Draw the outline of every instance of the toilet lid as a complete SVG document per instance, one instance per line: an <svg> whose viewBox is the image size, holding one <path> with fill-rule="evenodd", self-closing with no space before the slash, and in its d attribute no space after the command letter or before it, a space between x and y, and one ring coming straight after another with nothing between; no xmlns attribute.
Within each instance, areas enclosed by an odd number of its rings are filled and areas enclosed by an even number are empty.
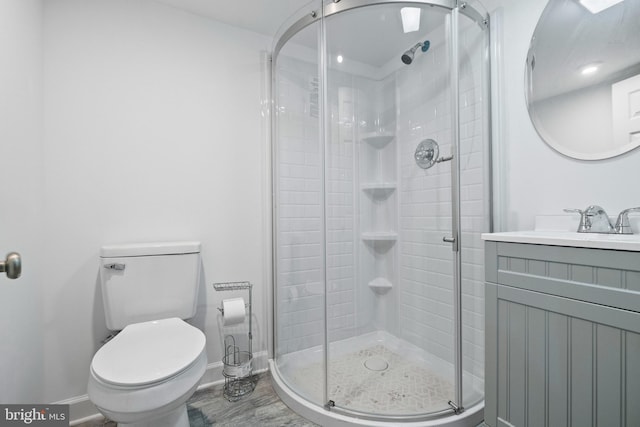
<svg viewBox="0 0 640 427"><path fill-rule="evenodd" d="M198 329L177 318L171 318L128 325L114 338L102 347L94 356L91 367L93 372L99 379L112 384L124 386L142 385L159 382L184 370L192 364L204 350L206 340L204 334Z"/></svg>

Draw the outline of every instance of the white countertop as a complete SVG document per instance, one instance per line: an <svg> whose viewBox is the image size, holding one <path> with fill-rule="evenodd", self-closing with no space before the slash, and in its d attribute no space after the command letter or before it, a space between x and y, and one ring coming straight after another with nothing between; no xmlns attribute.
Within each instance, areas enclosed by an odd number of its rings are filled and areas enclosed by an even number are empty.
<svg viewBox="0 0 640 427"><path fill-rule="evenodd" d="M591 248L608 249L630 251L640 251L640 234L625 235L611 234L583 233L564 231L535 231L530 231L501 232L497 233L486 233L482 234L482 240L503 242L537 244L559 246Z"/></svg>

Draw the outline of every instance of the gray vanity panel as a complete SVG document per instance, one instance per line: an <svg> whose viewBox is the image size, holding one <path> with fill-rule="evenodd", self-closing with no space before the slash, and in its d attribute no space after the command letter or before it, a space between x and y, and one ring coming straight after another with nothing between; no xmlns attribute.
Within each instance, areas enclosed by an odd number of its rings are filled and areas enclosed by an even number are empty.
<svg viewBox="0 0 640 427"><path fill-rule="evenodd" d="M596 276L595 283L596 283L602 286L618 288L624 288L624 284L623 280L625 271L620 270L616 269L602 268L596 268L595 271Z"/></svg>
<svg viewBox="0 0 640 427"><path fill-rule="evenodd" d="M491 245L489 242L485 242L485 280L488 282L497 283L497 273L498 269L504 269L504 266L498 264L499 260L497 254L497 245L493 241Z"/></svg>
<svg viewBox="0 0 640 427"><path fill-rule="evenodd" d="M493 247L486 255L486 281L534 291L640 312L640 253L634 252L563 247L495 242L486 242L486 248Z"/></svg>
<svg viewBox="0 0 640 427"><path fill-rule="evenodd" d="M488 364L487 387L485 420L489 426L499 425L498 418L515 426L640 426L640 414L636 407L640 392L640 372L638 368L640 355L640 314L547 295L532 296L533 292L514 289L502 292L503 286L487 284L487 288L495 288L498 294L497 329L497 364ZM567 306L572 315L566 315L555 312L562 306ZM629 342L635 343L634 354L628 347ZM596 313L593 320L588 319L590 311ZM521 303L530 299L535 306ZM616 319L621 314L627 315L628 319ZM497 390L491 388L497 383Z"/></svg>
<svg viewBox="0 0 640 427"><path fill-rule="evenodd" d="M546 312L542 310L534 308L527 308L526 313L527 317L526 322L527 326L526 331L526 357L525 368L527 371L526 377L527 405L527 421L529 426L540 426L545 424L547 400L546 391L547 352L546 343L546 325L547 319Z"/></svg>
<svg viewBox="0 0 640 427"><path fill-rule="evenodd" d="M545 375L548 381L548 386L546 398L548 403L548 426L553 427L563 427L569 425L569 416L568 409L570 406L568 401L569 395L569 360L568 362L570 344L569 335L569 317L550 312L548 313L547 340L548 344L547 351L547 371ZM548 349L554 349L554 354L550 357Z"/></svg>
<svg viewBox="0 0 640 427"><path fill-rule="evenodd" d="M640 253L578 248L563 248L486 241L486 340L485 421L488 426L575 426L620 426L631 427L640 426L640 279Z"/></svg>
<svg viewBox="0 0 640 427"><path fill-rule="evenodd" d="M497 372L498 350L498 345L497 338L501 333L501 328L504 328L504 325L498 325L497 289L495 286L487 286L485 289L485 324L490 325L497 325L498 330L498 334L485 334L485 372ZM485 387L492 390L499 390L497 382L497 375L489 376L485 375ZM485 417L492 419L497 419L498 415L496 412L497 408L495 406L490 408L485 407ZM499 388L503 390L504 386Z"/></svg>
<svg viewBox="0 0 640 427"><path fill-rule="evenodd" d="M510 259L506 257L499 257L498 259L497 257L498 267L498 271L505 271L510 270ZM488 272L485 274L489 274Z"/></svg>
<svg viewBox="0 0 640 427"><path fill-rule="evenodd" d="M557 279L568 280L569 278L569 265L561 263L553 262L548 262L548 277Z"/></svg>
<svg viewBox="0 0 640 427"><path fill-rule="evenodd" d="M625 275L624 288L630 290L632 290L640 292L640 272L637 272L627 271Z"/></svg>
<svg viewBox="0 0 640 427"><path fill-rule="evenodd" d="M543 261L531 260L527 260L527 266L526 271L530 274L540 276L548 276L547 269L547 262Z"/></svg>
<svg viewBox="0 0 640 427"><path fill-rule="evenodd" d="M593 397L593 356L592 352L593 344L592 340L593 324L584 320L572 318L570 321L570 384L570 425L581 426L592 426L592 414L594 406Z"/></svg>
<svg viewBox="0 0 640 427"><path fill-rule="evenodd" d="M509 329L510 321L508 304L501 303L497 305L498 318L503 319L497 325L498 332L496 338L502 338L497 342L498 354L498 358L494 367L494 373L493 377L496 381L498 386L497 393L497 401L503 403L492 408L493 412L497 414L498 419L509 419L509 412L506 403L509 399L510 394L509 385L509 381L510 367L505 363L500 363L500 361L510 360L509 354L510 336Z"/></svg>
<svg viewBox="0 0 640 427"><path fill-rule="evenodd" d="M494 252L498 257L503 256L533 260L551 261L560 263L617 269L623 270L630 269L636 271L640 271L640 267L638 264L638 252L569 247L513 243L486 241L484 247L495 246ZM485 253L485 258L490 254Z"/></svg>
<svg viewBox="0 0 640 427"><path fill-rule="evenodd" d="M595 415L596 425L601 426L608 425L615 426L622 425L621 403L622 399L621 389L624 384L621 380L625 377L621 364L622 354L621 343L621 339L624 334L621 330L603 325L597 325L595 335L596 341L595 346L597 351L595 351L597 363L595 367L595 398L597 402L598 411Z"/></svg>
<svg viewBox="0 0 640 427"><path fill-rule="evenodd" d="M507 304L507 309L509 314L508 335L508 354L505 365L508 370L508 386L509 394L506 403L508 417L507 421L516 426L525 425L526 397L526 346L525 336L522 326L526 324L526 317L525 306L518 304ZM502 365L501 360L498 364Z"/></svg>
<svg viewBox="0 0 640 427"><path fill-rule="evenodd" d="M640 292L588 284L584 282L579 282L568 280L563 280L542 278L526 274L517 274L509 272L499 272L498 275L501 284L523 289L575 299L613 307L619 307L627 310L636 311L640 310Z"/></svg>
<svg viewBox="0 0 640 427"><path fill-rule="evenodd" d="M582 283L587 284L595 284L594 276L595 270L592 266L574 265L570 265L569 269L570 271L570 275L569 279L573 281Z"/></svg>
<svg viewBox="0 0 640 427"><path fill-rule="evenodd" d="M624 377L626 381L623 389L626 394L626 398L624 402L629 402L623 408L623 412L626 416L626 426L633 426L632 422L640 420L640 334L626 334L623 340L625 350L624 354L625 356L623 365L626 372Z"/></svg>
<svg viewBox="0 0 640 427"><path fill-rule="evenodd" d="M512 257L505 257L507 261L508 270L517 273L527 273L527 260L522 258Z"/></svg>

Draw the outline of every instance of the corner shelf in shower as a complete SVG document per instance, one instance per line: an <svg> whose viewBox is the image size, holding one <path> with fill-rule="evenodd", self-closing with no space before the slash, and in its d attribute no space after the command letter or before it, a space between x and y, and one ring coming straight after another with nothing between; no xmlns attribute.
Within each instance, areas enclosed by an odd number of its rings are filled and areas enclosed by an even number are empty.
<svg viewBox="0 0 640 427"><path fill-rule="evenodd" d="M369 288L373 290L377 295L383 295L390 291L393 287L393 285L390 281L383 277L378 277L368 282Z"/></svg>
<svg viewBox="0 0 640 427"><path fill-rule="evenodd" d="M397 187L395 182L369 182L361 185L361 190L369 194L374 197L385 197L392 193Z"/></svg>
<svg viewBox="0 0 640 427"><path fill-rule="evenodd" d="M387 146L395 137L395 135L390 133L370 132L371 133L366 133L362 135L361 140L366 143L375 148L381 149Z"/></svg>
<svg viewBox="0 0 640 427"><path fill-rule="evenodd" d="M367 241L396 241L398 236L396 232L390 231L380 231L378 232L363 232L361 235L362 240Z"/></svg>

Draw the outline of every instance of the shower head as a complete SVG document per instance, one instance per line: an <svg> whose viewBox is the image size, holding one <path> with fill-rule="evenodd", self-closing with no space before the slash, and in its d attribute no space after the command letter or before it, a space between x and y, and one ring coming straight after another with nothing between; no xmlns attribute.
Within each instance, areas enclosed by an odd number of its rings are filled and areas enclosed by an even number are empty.
<svg viewBox="0 0 640 427"><path fill-rule="evenodd" d="M414 53L416 49L416 47L420 46L420 44L418 44L411 49L406 51L402 56L401 59L404 64L408 65L412 63L414 57Z"/></svg>
<svg viewBox="0 0 640 427"><path fill-rule="evenodd" d="M414 58L415 51L419 48L421 48L422 52L426 52L429 48L430 47L430 43L427 39L427 41L418 43L410 49L405 52L402 56L401 59L403 63L407 65L411 64Z"/></svg>

